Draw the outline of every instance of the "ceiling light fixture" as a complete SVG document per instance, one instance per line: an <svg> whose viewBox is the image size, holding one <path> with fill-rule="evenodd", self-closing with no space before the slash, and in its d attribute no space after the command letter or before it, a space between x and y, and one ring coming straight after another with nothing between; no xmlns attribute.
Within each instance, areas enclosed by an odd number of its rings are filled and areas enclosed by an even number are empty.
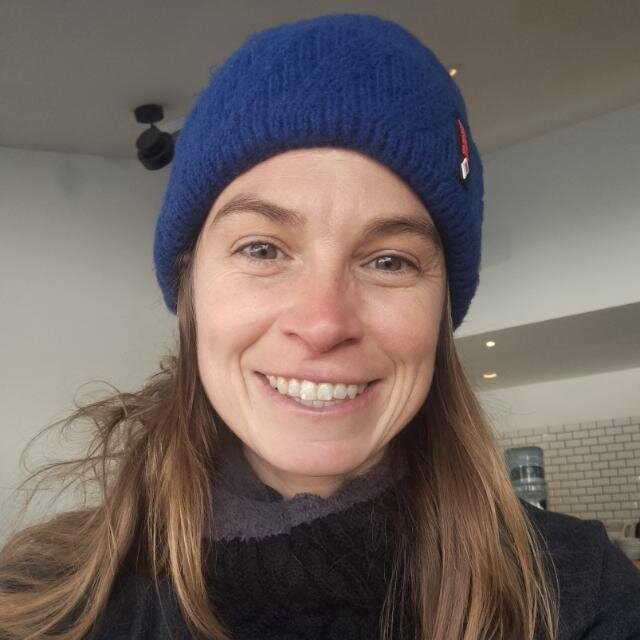
<svg viewBox="0 0 640 640"><path fill-rule="evenodd" d="M174 153L174 135L160 130L153 124L164 118L163 108L156 104L147 104L139 106L133 111L137 122L152 125L136 139L137 157L144 167L149 170L155 170L163 168L172 161Z"/></svg>
<svg viewBox="0 0 640 640"><path fill-rule="evenodd" d="M493 341L487 341L485 344L487 345L485 346L490 348L495 346L495 342Z"/></svg>
<svg viewBox="0 0 640 640"><path fill-rule="evenodd" d="M496 378L498 374L494 372L490 373L485 373L483 374L483 378L488 379L492 379Z"/></svg>

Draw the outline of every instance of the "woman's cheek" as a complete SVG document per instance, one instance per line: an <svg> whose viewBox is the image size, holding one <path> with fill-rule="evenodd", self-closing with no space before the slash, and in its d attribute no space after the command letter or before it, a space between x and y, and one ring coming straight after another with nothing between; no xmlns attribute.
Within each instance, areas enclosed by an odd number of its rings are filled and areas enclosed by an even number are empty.
<svg viewBox="0 0 640 640"><path fill-rule="evenodd" d="M200 308L196 310L196 315L207 325L203 330L214 335L238 335L246 330L250 330L269 322L271 317L277 312L276 306L283 301L283 292L274 292L272 287L266 286L264 281L260 282L260 278L249 278L243 275L229 274L226 278L218 277L202 290L200 298Z"/></svg>
<svg viewBox="0 0 640 640"><path fill-rule="evenodd" d="M386 335L408 338L412 342L417 336L426 337L431 334L433 324L438 325L441 311L438 296L434 292L422 290L418 296L414 290L409 289L399 290L382 289L368 296L363 296L363 300L367 301L364 307L367 311L367 316L373 324Z"/></svg>

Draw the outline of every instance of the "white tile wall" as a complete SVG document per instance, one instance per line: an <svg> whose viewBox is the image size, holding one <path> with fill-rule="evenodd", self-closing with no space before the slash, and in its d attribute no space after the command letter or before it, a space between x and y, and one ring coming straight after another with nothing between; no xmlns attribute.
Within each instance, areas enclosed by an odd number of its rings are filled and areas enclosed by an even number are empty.
<svg viewBox="0 0 640 640"><path fill-rule="evenodd" d="M596 518L609 525L622 520L640 520L640 416L612 419L495 433L502 452L509 447L538 446L543 448L548 510L567 513L582 518Z"/></svg>

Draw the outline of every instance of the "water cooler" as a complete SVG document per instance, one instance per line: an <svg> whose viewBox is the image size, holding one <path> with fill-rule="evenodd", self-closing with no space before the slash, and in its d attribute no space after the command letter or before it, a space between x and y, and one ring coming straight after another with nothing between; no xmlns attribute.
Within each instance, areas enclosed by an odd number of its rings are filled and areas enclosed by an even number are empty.
<svg viewBox="0 0 640 640"><path fill-rule="evenodd" d="M512 486L517 496L536 507L547 510L546 497L546 483L544 477L544 469L543 450L539 447L520 447L518 448L510 448L505 451L505 460L510 476Z"/></svg>

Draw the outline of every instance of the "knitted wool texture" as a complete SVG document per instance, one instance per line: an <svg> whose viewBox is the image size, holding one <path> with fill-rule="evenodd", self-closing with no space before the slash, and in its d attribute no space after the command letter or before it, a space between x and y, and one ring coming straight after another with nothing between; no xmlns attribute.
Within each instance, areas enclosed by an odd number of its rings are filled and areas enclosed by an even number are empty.
<svg viewBox="0 0 640 640"><path fill-rule="evenodd" d="M452 78L433 53L413 35L395 23L369 15L335 14L278 26L254 34L213 74L185 121L177 141L169 181L156 226L154 252L156 275L169 311L176 313L178 255L192 246L216 198L229 183L256 164L289 149L331 146L358 151L384 164L402 178L423 202L439 232L444 250L454 329L461 324L479 284L483 186L481 160L470 134L464 102ZM470 172L465 181L461 180L461 140L457 123L458 118L466 129Z"/></svg>

